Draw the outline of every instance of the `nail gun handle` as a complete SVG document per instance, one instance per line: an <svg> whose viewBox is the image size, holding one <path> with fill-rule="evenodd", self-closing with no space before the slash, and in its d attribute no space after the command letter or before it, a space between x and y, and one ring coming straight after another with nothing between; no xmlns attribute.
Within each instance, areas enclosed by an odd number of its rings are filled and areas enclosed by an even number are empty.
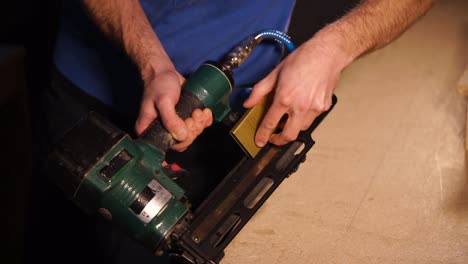
<svg viewBox="0 0 468 264"><path fill-rule="evenodd" d="M160 119L154 120L142 134L140 137L140 140L147 142L158 148L165 153L175 144L178 142L167 129L161 123ZM184 120L192 115L192 112L196 109L204 109L205 107L203 103L197 96L193 94L189 91L182 89L181 95L178 103L176 106L176 111L179 116Z"/></svg>

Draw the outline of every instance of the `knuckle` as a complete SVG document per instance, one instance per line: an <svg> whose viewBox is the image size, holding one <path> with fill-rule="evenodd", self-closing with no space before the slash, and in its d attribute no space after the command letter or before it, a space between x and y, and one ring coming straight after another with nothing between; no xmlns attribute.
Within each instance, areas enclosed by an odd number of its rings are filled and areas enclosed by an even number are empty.
<svg viewBox="0 0 468 264"><path fill-rule="evenodd" d="M276 125L275 123L270 120L265 120L263 125L264 129L270 131L274 129L275 129ZM268 133L266 130L265 133Z"/></svg>
<svg viewBox="0 0 468 264"><path fill-rule="evenodd" d="M288 95L283 95L285 96L280 96L280 98L278 100L278 104L283 107L288 107L293 103L293 99L292 96Z"/></svg>
<svg viewBox="0 0 468 264"><path fill-rule="evenodd" d="M304 113L310 110L311 107L309 103L307 102L299 102L296 107L297 112L302 113Z"/></svg>
<svg viewBox="0 0 468 264"><path fill-rule="evenodd" d="M327 102L321 102L316 104L315 105L315 106L313 110L317 111L318 112L324 112L328 110L330 108L331 104Z"/></svg>
<svg viewBox="0 0 468 264"><path fill-rule="evenodd" d="M179 122L178 124L177 120L173 119L168 119L164 122L167 128L168 127L170 129L175 129L179 127Z"/></svg>

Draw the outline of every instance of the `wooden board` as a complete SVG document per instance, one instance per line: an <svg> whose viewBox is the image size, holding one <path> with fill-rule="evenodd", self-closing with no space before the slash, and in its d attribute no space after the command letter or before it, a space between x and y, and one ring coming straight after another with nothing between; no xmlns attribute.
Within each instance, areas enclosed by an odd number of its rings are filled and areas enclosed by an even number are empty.
<svg viewBox="0 0 468 264"><path fill-rule="evenodd" d="M464 72L457 83L457 90L461 95L468 96L468 64L465 68ZM467 106L466 125L466 133L465 144L466 156L468 156L468 106Z"/></svg>
<svg viewBox="0 0 468 264"><path fill-rule="evenodd" d="M466 133L465 142L465 147L466 153L465 155L468 161L468 104L467 106L466 122L465 133Z"/></svg>
<svg viewBox="0 0 468 264"><path fill-rule="evenodd" d="M463 95L468 96L468 65L467 65L464 72L460 78L457 84L457 89L459 93Z"/></svg>
<svg viewBox="0 0 468 264"><path fill-rule="evenodd" d="M355 62L343 72L336 90L338 101L335 107L312 135L316 143L296 173L284 181L228 247L221 264L381 264L446 264L468 264L468 179L465 166L465 144L466 98L456 92L456 84L466 65L466 53L459 47L467 47L466 33L468 1L464 0L439 1L424 18L392 44Z"/></svg>

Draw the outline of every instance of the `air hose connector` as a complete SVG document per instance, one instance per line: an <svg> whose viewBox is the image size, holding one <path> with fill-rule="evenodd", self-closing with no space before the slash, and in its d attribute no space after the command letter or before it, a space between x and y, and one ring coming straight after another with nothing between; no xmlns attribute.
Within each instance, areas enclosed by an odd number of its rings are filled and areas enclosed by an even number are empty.
<svg viewBox="0 0 468 264"><path fill-rule="evenodd" d="M293 44L288 35L280 31L274 30L265 30L267 31L262 31L254 35L247 38L243 41L237 46L229 52L224 61L223 67L230 71L240 66L249 56L257 45L261 43L264 40L274 40L282 44L286 47L289 52L292 52L295 48L294 44Z"/></svg>

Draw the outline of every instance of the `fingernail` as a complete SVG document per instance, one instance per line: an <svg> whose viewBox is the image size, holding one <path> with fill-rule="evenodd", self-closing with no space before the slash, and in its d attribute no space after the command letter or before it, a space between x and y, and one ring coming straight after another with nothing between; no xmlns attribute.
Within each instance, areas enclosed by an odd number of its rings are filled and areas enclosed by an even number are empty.
<svg viewBox="0 0 468 264"><path fill-rule="evenodd" d="M177 133L176 135L178 140L181 141L179 140L184 140L187 136L187 131L184 127L184 129L180 129Z"/></svg>
<svg viewBox="0 0 468 264"><path fill-rule="evenodd" d="M265 146L266 142L262 139L258 139L260 140L256 140L256 144L258 147L262 147Z"/></svg>

